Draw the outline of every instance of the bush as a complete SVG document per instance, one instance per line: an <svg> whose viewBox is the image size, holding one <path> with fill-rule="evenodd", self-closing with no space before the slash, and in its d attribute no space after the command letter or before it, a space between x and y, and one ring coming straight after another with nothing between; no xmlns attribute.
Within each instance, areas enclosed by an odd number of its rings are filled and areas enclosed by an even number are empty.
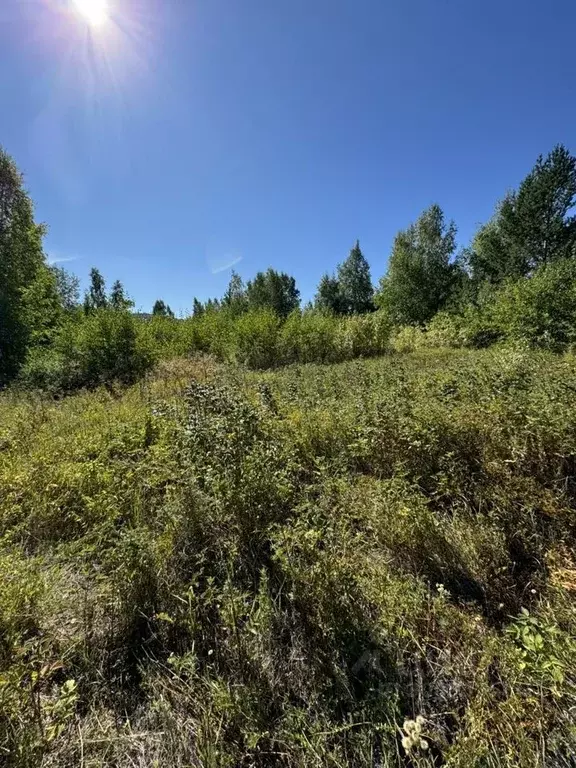
<svg viewBox="0 0 576 768"><path fill-rule="evenodd" d="M234 323L233 338L234 355L237 361L251 368L259 369L273 367L278 361L278 353L277 349L280 320L274 312L266 309L252 310L240 316Z"/></svg>
<svg viewBox="0 0 576 768"><path fill-rule="evenodd" d="M487 308L488 317L505 338L527 341L533 345L557 351L561 351L576 341L576 259L566 259L540 267L531 277L505 283L496 294L492 303Z"/></svg>
<svg viewBox="0 0 576 768"><path fill-rule="evenodd" d="M222 360L227 359L230 355L233 342L233 331L234 321L232 316L224 311L207 311L200 316L191 318L186 321L187 331L190 341L191 350L205 353L209 353Z"/></svg>
<svg viewBox="0 0 576 768"><path fill-rule="evenodd" d="M437 314L427 325L426 330L426 340L427 344L433 347L441 347L456 348L463 347L468 345L468 331L464 316L442 311Z"/></svg>
<svg viewBox="0 0 576 768"><path fill-rule="evenodd" d="M157 356L163 359L188 355L192 347L192 341L190 323L191 322L167 316L155 315L146 319L137 320L137 331L140 343L153 350Z"/></svg>
<svg viewBox="0 0 576 768"><path fill-rule="evenodd" d="M391 328L389 317L384 310L369 314L352 316L343 320L340 329L343 346L347 353L345 358L369 357L384 353L388 350Z"/></svg>
<svg viewBox="0 0 576 768"><path fill-rule="evenodd" d="M426 334L422 328L415 326L402 326L394 331L391 336L390 344L393 351L402 353L411 352L426 346Z"/></svg>
<svg viewBox="0 0 576 768"><path fill-rule="evenodd" d="M17 378L17 386L26 389L39 389L54 394L69 388L67 382L70 373L67 369L68 363L63 354L50 347L37 347L30 350Z"/></svg>
<svg viewBox="0 0 576 768"><path fill-rule="evenodd" d="M127 311L104 309L89 315L79 323L69 325L56 343L57 350L62 350L68 358L67 362L77 374L82 386L92 386L117 380L124 383L131 383L135 381L152 366L154 359L153 351L137 333L136 319ZM72 335L67 337L66 331Z"/></svg>
<svg viewBox="0 0 576 768"><path fill-rule="evenodd" d="M332 315L312 310L302 312L296 311L291 314L282 328L280 341L281 357L284 363L303 362L318 362L323 363L333 361L337 358L336 339L338 320Z"/></svg>
<svg viewBox="0 0 576 768"><path fill-rule="evenodd" d="M130 385L152 367L155 358L150 341L138 333L137 321L129 312L103 309L81 318L69 320L60 330L52 346L33 348L29 354L19 378L19 383L25 387L37 387L53 393L84 387L93 387L114 381Z"/></svg>

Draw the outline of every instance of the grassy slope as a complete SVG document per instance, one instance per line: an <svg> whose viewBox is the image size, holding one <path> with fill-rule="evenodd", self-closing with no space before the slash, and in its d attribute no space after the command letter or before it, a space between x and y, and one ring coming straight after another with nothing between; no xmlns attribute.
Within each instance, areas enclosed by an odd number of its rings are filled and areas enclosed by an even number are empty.
<svg viewBox="0 0 576 768"><path fill-rule="evenodd" d="M568 766L575 748L576 641L574 534L576 429L574 360L509 351L408 355L327 367L304 366L258 376L204 362L167 364L147 381L117 395L102 390L56 402L6 395L0 401L0 760L18 766L323 766ZM404 722L422 715L416 730Z"/></svg>

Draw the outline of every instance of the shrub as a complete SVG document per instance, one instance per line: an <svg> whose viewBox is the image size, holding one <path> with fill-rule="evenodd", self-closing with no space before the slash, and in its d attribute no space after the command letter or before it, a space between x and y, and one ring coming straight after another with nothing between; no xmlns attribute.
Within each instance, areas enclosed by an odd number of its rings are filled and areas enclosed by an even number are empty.
<svg viewBox="0 0 576 768"><path fill-rule="evenodd" d="M101 309L87 316L81 322L69 324L56 343L56 349L63 352L72 371L76 371L81 386L92 386L116 380L126 383L133 382L152 366L154 359L153 352L138 335L135 318L127 311Z"/></svg>
<svg viewBox="0 0 576 768"><path fill-rule="evenodd" d="M332 315L313 310L307 310L301 313L297 311L291 314L282 328L280 340L281 358L285 363L302 362L318 362L323 363L333 361L338 357L336 346L336 336L339 320Z"/></svg>
<svg viewBox="0 0 576 768"><path fill-rule="evenodd" d="M195 351L212 354L222 360L227 359L230 355L233 342L233 332L234 318L226 311L207 311L201 315L188 319L186 323L189 336L191 349Z"/></svg>
<svg viewBox="0 0 576 768"><path fill-rule="evenodd" d="M251 368L259 369L273 367L278 361L278 354L277 349L280 321L277 315L270 310L260 309L247 312L236 319L233 330L233 343L234 355L237 361Z"/></svg>
<svg viewBox="0 0 576 768"><path fill-rule="evenodd" d="M24 389L40 389L52 394L68 389L68 380L70 376L69 363L64 355L51 347L37 347L29 350L27 357L18 375L16 385Z"/></svg>
<svg viewBox="0 0 576 768"><path fill-rule="evenodd" d="M390 345L393 351L402 353L411 352L426 346L426 335L422 328L415 326L401 326L392 333L390 340Z"/></svg>
<svg viewBox="0 0 576 768"><path fill-rule="evenodd" d="M137 321L129 312L106 309L101 309L87 316L70 320L62 326L52 346L33 348L29 353L18 382L25 387L37 387L53 393L71 390L80 387L94 387L100 384L116 381L126 384L134 382L152 367L155 358L150 340L138 333Z"/></svg>
<svg viewBox="0 0 576 768"><path fill-rule="evenodd" d="M156 356L164 359L186 355L191 351L192 343L190 328L190 322L168 316L155 315L149 318L137 320L137 330L139 341L149 349L153 349Z"/></svg>
<svg viewBox="0 0 576 768"><path fill-rule="evenodd" d="M465 318L461 315L442 311L437 314L427 325L426 330L426 338L427 344L433 347L443 347L456 348L463 347L468 345L468 330L466 326Z"/></svg>
<svg viewBox="0 0 576 768"><path fill-rule="evenodd" d="M492 304L487 307L487 312L493 324L506 338L526 340L533 345L559 351L576 340L576 259L567 259L541 266L531 277L505 283L495 296Z"/></svg>

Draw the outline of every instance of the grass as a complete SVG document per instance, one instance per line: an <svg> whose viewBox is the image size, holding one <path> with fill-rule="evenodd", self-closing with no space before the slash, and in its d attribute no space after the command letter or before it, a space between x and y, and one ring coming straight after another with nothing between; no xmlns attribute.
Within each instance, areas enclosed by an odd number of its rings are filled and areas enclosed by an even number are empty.
<svg viewBox="0 0 576 768"><path fill-rule="evenodd" d="M304 365L259 374L207 360L166 362L141 383L126 389L103 389L55 401L29 395L3 394L0 404L0 762L9 766L209 766L476 766L480 768L571 766L576 748L576 559L574 553L576 428L574 359L510 349L480 351L431 351L328 366Z"/></svg>

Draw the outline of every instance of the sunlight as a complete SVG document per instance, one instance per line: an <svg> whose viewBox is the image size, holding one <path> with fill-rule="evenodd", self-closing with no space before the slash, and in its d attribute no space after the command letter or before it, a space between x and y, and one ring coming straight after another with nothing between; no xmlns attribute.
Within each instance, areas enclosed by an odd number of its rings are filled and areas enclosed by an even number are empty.
<svg viewBox="0 0 576 768"><path fill-rule="evenodd" d="M90 26L95 27L100 26L108 20L109 16L108 4L107 0L72 0L77 10L84 18Z"/></svg>

